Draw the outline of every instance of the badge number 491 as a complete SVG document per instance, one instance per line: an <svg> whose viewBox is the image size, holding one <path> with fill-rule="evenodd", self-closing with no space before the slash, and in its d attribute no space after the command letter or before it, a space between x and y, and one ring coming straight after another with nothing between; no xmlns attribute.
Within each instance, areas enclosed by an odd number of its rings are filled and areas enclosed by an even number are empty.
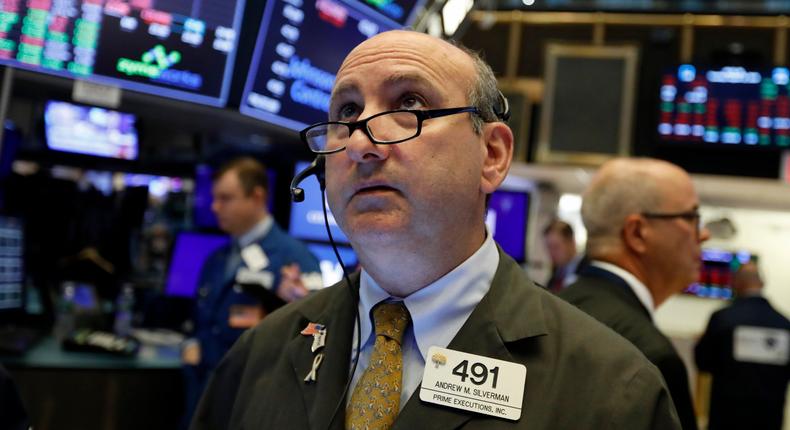
<svg viewBox="0 0 790 430"><path fill-rule="evenodd" d="M526 376L526 367L520 364L433 346L429 349L428 360L425 367L420 393L421 400L427 402L470 411L515 421L520 419Z"/></svg>

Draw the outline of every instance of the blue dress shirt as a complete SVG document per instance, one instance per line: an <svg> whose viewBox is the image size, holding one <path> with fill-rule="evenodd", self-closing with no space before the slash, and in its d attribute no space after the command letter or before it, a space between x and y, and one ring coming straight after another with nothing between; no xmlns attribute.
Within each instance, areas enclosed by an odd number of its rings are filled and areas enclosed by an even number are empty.
<svg viewBox="0 0 790 430"><path fill-rule="evenodd" d="M359 310L361 318L361 336L363 340L358 365L354 374L347 401L351 398L353 390L369 362L376 336L372 331L372 307L383 301L403 301L411 316L412 323L407 329L402 345L403 361L402 387L400 405L401 411L421 381L428 351L431 346L446 347L459 331L477 305L488 291L499 263L499 254L492 235L488 234L483 244L472 256L443 277L403 299L390 297L363 268L360 281L360 295ZM355 327L352 342L352 366L356 351L356 339L357 333Z"/></svg>

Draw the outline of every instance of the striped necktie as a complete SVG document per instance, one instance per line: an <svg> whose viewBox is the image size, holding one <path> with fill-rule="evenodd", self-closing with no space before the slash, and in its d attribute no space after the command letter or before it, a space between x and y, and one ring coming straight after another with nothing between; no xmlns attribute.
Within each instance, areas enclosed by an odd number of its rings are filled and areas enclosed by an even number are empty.
<svg viewBox="0 0 790 430"><path fill-rule="evenodd" d="M403 302L378 304L373 311L373 317L376 337L369 364L356 385L346 412L346 430L385 430L391 427L399 412L402 375L402 351L401 344L405 330L410 321L410 316Z"/></svg>

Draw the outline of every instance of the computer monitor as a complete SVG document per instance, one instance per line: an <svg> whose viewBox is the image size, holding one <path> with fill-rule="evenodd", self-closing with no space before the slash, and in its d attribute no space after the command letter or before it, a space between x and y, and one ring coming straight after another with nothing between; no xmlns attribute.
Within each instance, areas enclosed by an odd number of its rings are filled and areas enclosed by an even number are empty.
<svg viewBox="0 0 790 430"><path fill-rule="evenodd" d="M25 304L24 290L25 282L24 257L24 231L22 219L0 215L0 314L8 312L22 312Z"/></svg>
<svg viewBox="0 0 790 430"><path fill-rule="evenodd" d="M526 261L526 238L528 222L530 196L527 191L516 191L500 189L491 194L486 219L486 224L490 232L493 232L494 239L508 255L521 264Z"/></svg>
<svg viewBox="0 0 790 430"><path fill-rule="evenodd" d="M289 234L300 239L329 242L329 238L326 231L319 184L315 176L309 176L300 185L304 191L305 199L301 202L292 202L289 226ZM327 204L327 214L333 238L336 243L347 244L348 240L338 225ZM297 162L295 168L295 174L305 169L311 163L307 162Z"/></svg>
<svg viewBox="0 0 790 430"><path fill-rule="evenodd" d="M386 30L397 28L395 24L382 19L380 15L371 11L360 11L337 0L269 0L267 3L242 97L240 111L244 114L293 130L300 130L310 124L327 120L330 94L335 78L335 74L344 58L355 46L368 38Z"/></svg>
<svg viewBox="0 0 790 430"><path fill-rule="evenodd" d="M209 234L194 232L182 232L177 236L171 258L164 292L166 296L175 296L191 298L196 296L201 269L209 256L219 248L229 243L230 237L223 235Z"/></svg>
<svg viewBox="0 0 790 430"><path fill-rule="evenodd" d="M240 33L244 0L214 0L209 2L161 1L144 0L72 1L14 1L2 3L2 18L0 22L0 64L71 78L85 79L160 96L217 106L224 106L228 95L231 74Z"/></svg>
<svg viewBox="0 0 790 430"><path fill-rule="evenodd" d="M786 67L776 67L772 69L752 70L739 66L729 66L717 68L705 68L690 64L683 64L675 68L668 70L661 76L659 115L657 130L660 142L664 144L690 143L712 146L749 147L790 147L790 70Z"/></svg>
<svg viewBox="0 0 790 430"><path fill-rule="evenodd" d="M78 105L61 101L48 101L45 106L44 118L45 134L47 146L53 150L81 154L129 160L137 159L139 150L138 133L135 125L136 117L132 114L91 106Z"/></svg>
<svg viewBox="0 0 790 430"><path fill-rule="evenodd" d="M307 247L319 261L324 286L330 286L340 281L343 277L343 270L338 261L331 245L327 243L308 243ZM349 274L354 271L358 263L356 255L350 246L338 245L338 251Z"/></svg>
<svg viewBox="0 0 790 430"><path fill-rule="evenodd" d="M744 250L734 251L710 248L702 248L702 266L700 272L698 281L689 286L683 293L703 298L720 299L726 300L733 298L734 294L732 282L733 276L740 266L750 261L757 261L757 256L750 252Z"/></svg>

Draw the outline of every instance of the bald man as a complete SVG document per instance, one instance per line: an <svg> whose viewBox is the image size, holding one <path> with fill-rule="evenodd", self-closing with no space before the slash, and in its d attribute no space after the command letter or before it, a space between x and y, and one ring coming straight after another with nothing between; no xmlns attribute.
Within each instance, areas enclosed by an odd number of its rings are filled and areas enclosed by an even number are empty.
<svg viewBox="0 0 790 430"><path fill-rule="evenodd" d="M783 421L787 388L790 377L790 321L772 307L762 294L763 283L756 262L752 261L742 265L734 275L733 282L736 298L731 305L714 313L711 317L706 330L695 349L695 360L700 370L711 373L713 377L709 416L709 430L719 430L749 428L768 430L781 430Z"/></svg>
<svg viewBox="0 0 790 430"><path fill-rule="evenodd" d="M300 134L311 150L326 157L327 198L335 217L360 259L361 273L274 313L240 339L219 367L193 422L193 429L631 429L677 429L677 417L658 371L630 344L578 310L533 284L516 263L499 248L483 224L487 198L507 176L513 149L513 134L503 120L509 115L492 71L478 56L439 39L415 32L394 31L380 34L357 46L345 59L335 79L327 122L311 125Z"/></svg>
<svg viewBox="0 0 790 430"><path fill-rule="evenodd" d="M700 244L709 238L709 232L700 226L699 201L690 177L684 170L667 162L645 158L620 158L604 163L583 195L582 216L588 235L586 251L592 263L580 272L578 280L559 295L613 329L635 345L661 370L672 396L684 429L696 429L697 425L690 393L686 368L668 338L653 324L654 311L671 296L680 292L697 279L700 267Z"/></svg>

